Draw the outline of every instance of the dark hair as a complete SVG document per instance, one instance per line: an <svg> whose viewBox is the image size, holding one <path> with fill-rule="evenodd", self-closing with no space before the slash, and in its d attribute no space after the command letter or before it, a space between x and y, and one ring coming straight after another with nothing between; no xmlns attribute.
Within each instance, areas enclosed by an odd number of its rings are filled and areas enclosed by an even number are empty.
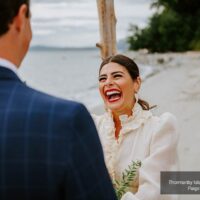
<svg viewBox="0 0 200 200"><path fill-rule="evenodd" d="M30 4L30 0L0 0L0 36L4 34L9 30L9 26L12 22L14 18L18 13L19 9L22 4L26 4L28 6L28 10L26 14L26 17L29 17L30 13L29 8Z"/></svg>
<svg viewBox="0 0 200 200"><path fill-rule="evenodd" d="M117 63L126 68L126 69L130 75L132 79L132 80L136 80L139 75L140 77L139 69L136 63L130 58L121 54L117 54L109 57L103 60L100 66L99 70L99 74L104 65L105 65L111 62ZM144 111L145 110L149 110L152 108L149 105L149 103L141 99L139 99L138 102Z"/></svg>

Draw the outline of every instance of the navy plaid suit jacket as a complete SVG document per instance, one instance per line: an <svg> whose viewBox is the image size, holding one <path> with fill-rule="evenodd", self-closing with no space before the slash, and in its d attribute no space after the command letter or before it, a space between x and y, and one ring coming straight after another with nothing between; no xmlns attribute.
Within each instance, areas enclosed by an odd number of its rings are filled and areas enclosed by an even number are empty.
<svg viewBox="0 0 200 200"><path fill-rule="evenodd" d="M47 95L30 88L20 81L16 74L8 69L0 67L0 200L60 200L64 199L79 200L116 200L115 195L103 159L103 154L94 124L87 110L83 105L73 102L64 100Z"/></svg>

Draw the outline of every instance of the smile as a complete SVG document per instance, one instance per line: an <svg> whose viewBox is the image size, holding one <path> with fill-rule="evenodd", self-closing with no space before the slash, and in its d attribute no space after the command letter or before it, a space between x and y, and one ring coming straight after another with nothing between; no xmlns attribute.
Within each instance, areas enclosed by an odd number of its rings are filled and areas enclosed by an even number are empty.
<svg viewBox="0 0 200 200"><path fill-rule="evenodd" d="M106 90L104 94L106 98L108 101L108 102L112 103L117 101L121 99L122 95L121 91L116 89L112 89L110 90Z"/></svg>

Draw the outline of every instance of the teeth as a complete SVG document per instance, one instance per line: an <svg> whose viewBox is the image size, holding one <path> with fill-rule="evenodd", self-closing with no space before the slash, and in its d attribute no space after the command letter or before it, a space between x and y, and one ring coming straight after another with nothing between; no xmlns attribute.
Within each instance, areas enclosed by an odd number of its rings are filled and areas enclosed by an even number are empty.
<svg viewBox="0 0 200 200"><path fill-rule="evenodd" d="M106 95L109 96L115 94L120 94L120 92L118 91L110 91L106 92Z"/></svg>

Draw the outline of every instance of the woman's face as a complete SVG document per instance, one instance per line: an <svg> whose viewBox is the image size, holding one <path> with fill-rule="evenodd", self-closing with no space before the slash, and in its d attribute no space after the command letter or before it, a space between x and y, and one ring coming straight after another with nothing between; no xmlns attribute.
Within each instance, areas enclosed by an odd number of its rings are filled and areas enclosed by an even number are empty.
<svg viewBox="0 0 200 200"><path fill-rule="evenodd" d="M129 117L132 113L132 109L134 105L135 101L134 95L139 89L141 81L139 77L135 80L133 81L130 75L126 69L126 68L119 64L112 62L105 65L104 65L100 72L99 79L99 90L102 97L104 101L106 108L110 109L113 113L118 115L125 114L129 115Z"/></svg>

